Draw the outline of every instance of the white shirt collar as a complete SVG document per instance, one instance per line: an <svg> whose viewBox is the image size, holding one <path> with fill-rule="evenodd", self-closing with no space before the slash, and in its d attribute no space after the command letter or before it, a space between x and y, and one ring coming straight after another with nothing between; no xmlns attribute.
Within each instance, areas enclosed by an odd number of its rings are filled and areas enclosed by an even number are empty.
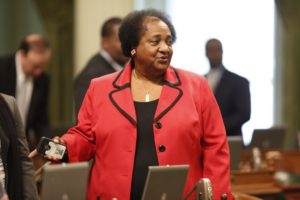
<svg viewBox="0 0 300 200"><path fill-rule="evenodd" d="M22 67L21 62L21 56L19 52L17 52L15 57L16 65L16 100L20 113L22 119L24 124L26 124L27 120L27 116L29 109L31 99L33 91L33 78L31 77L27 77Z"/></svg>
<svg viewBox="0 0 300 200"><path fill-rule="evenodd" d="M16 67L17 82L21 82L19 81L23 82L26 78L26 76L23 70L21 63L20 52L17 52L15 57Z"/></svg>
<svg viewBox="0 0 300 200"><path fill-rule="evenodd" d="M113 67L115 71L119 71L123 69L123 67L114 60L113 59L107 51L103 49L100 50L100 55Z"/></svg>
<svg viewBox="0 0 300 200"><path fill-rule="evenodd" d="M222 64L220 65L219 66L215 68L211 68L209 71L209 73L218 73L222 74L224 70L225 69L223 65Z"/></svg>
<svg viewBox="0 0 300 200"><path fill-rule="evenodd" d="M220 81L223 74L224 70L225 69L223 65L220 66L216 68L211 68L208 73L207 75L207 79L208 83L213 91L215 90L219 82Z"/></svg>

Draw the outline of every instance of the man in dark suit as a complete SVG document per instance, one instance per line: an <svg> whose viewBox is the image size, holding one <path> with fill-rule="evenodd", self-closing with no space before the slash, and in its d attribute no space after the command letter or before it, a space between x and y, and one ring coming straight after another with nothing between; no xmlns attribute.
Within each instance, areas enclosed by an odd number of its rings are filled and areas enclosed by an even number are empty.
<svg viewBox="0 0 300 200"><path fill-rule="evenodd" d="M48 64L51 54L49 44L41 35L35 34L31 34L24 38L18 50L15 54L0 58L0 92L10 95L15 97L20 111L21 117L26 129L26 134L33 132L35 136L36 142L43 135L47 134L49 130L48 110L47 112L48 104L49 82L49 78L44 72L44 70ZM30 146L36 144L32 144L30 139Z"/></svg>
<svg viewBox="0 0 300 200"><path fill-rule="evenodd" d="M121 49L121 45L119 40L118 33L119 27L123 19L117 17L113 17L105 21L100 31L101 39L101 50L97 53L89 60L87 64L81 72L75 79L74 87L75 99L75 112L77 117L78 112L80 108L86 92L90 83L91 79L105 75L122 69L124 65L128 60L128 58L124 56Z"/></svg>
<svg viewBox="0 0 300 200"><path fill-rule="evenodd" d="M225 68L222 62L222 57L223 51L221 42L217 39L209 39L206 44L206 55L209 61L210 65L210 70L206 77L210 86L214 92L217 101L220 108L226 130L228 136L242 135L242 125L250 119L251 108L250 101L250 97L249 82L247 79L229 71Z"/></svg>

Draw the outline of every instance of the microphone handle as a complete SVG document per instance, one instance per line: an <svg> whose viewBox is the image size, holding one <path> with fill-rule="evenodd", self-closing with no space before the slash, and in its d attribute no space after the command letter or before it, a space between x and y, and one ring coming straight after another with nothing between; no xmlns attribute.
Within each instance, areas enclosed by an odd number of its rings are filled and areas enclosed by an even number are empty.
<svg viewBox="0 0 300 200"><path fill-rule="evenodd" d="M196 185L197 186L196 184L192 189L193 190L190 190L184 198L183 200L188 200L188 199L191 195L196 189Z"/></svg>

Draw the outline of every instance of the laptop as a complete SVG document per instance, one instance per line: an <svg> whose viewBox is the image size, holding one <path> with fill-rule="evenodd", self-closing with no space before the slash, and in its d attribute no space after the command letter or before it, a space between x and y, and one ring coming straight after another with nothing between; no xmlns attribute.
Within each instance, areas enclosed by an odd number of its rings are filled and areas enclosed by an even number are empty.
<svg viewBox="0 0 300 200"><path fill-rule="evenodd" d="M89 166L88 162L82 162L80 163L68 163L49 165L44 166L43 171L43 178L41 190L41 200L82 200L86 198L86 194L87 182L89 170Z"/></svg>
<svg viewBox="0 0 300 200"><path fill-rule="evenodd" d="M154 199L163 200L181 200L183 193L187 175L189 169L189 165L169 165L165 166L149 166L149 168L144 189L142 197L142 200L156 200Z"/></svg>
<svg viewBox="0 0 300 200"><path fill-rule="evenodd" d="M255 129L253 132L253 134L252 139L248 147L251 148L257 147L263 149L276 149L283 148L284 137L285 135L286 129L284 128L271 128L269 129Z"/></svg>
<svg viewBox="0 0 300 200"><path fill-rule="evenodd" d="M241 136L229 136L227 137L228 141L229 148L230 154L230 169L233 170L238 170L239 168L239 166L240 158L244 149L244 147L243 140Z"/></svg>

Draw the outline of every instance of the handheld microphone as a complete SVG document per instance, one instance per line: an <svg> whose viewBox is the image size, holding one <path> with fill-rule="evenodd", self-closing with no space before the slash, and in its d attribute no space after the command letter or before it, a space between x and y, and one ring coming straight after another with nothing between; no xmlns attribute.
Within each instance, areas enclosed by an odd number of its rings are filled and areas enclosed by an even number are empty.
<svg viewBox="0 0 300 200"><path fill-rule="evenodd" d="M196 200L212 200L213 195L211 183L209 179L207 178L201 178L196 185Z"/></svg>

